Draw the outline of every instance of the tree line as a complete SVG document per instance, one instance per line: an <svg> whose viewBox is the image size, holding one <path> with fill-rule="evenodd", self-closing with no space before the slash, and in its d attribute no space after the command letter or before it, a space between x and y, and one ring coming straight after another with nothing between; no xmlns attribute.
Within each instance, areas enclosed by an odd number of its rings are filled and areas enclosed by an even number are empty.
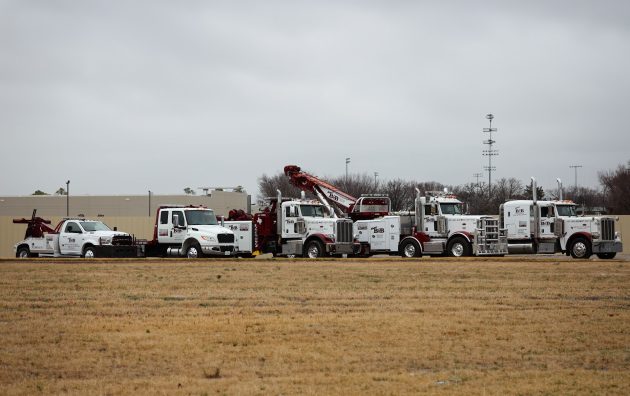
<svg viewBox="0 0 630 396"><path fill-rule="evenodd" d="M529 181L525 183L515 178L502 178L495 181L489 189L487 183L469 183L461 185L447 185L435 181L421 182L413 180L396 179L380 181L364 173L345 176L329 177L324 180L355 197L359 197L363 194L387 194L390 198L393 211L414 210L415 188L418 188L423 195L430 191L442 191L446 188L448 192L455 194L459 199L467 204L468 212L472 214L498 214L499 205L505 201L519 199L532 199L532 186ZM630 214L630 160L627 165L620 165L615 169L598 172L600 188L573 186L564 188L563 197L572 201L590 211L599 211L611 214ZM288 177L281 172L271 176L264 174L258 178L259 190L262 197L276 197L276 190L280 190L284 197L297 197L301 194L300 190L291 184ZM557 189L546 191L538 185L537 190L537 199L558 199L560 195Z"/></svg>

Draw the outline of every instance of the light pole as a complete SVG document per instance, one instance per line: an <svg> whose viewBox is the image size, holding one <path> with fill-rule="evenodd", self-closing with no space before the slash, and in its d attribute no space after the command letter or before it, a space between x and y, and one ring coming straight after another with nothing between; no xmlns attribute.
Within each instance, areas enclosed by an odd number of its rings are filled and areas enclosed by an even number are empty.
<svg viewBox="0 0 630 396"><path fill-rule="evenodd" d="M375 187L376 189L377 183L377 178L379 174L378 172L374 172L374 177Z"/></svg>
<svg viewBox="0 0 630 396"><path fill-rule="evenodd" d="M348 165L350 162L350 157L346 157L345 159L346 169L345 168L346 176L345 174L346 184L348 181Z"/></svg>
<svg viewBox="0 0 630 396"><path fill-rule="evenodd" d="M67 186L66 191L66 197L67 197L66 201L67 211L66 216L69 217L69 195L70 197L69 191L69 187L70 181L69 179L66 183Z"/></svg>
<svg viewBox="0 0 630 396"><path fill-rule="evenodd" d="M574 182L575 180L575 193L577 193L577 170L578 168L582 168L582 165L570 165L569 168L574 168L575 173L575 177Z"/></svg>
<svg viewBox="0 0 630 396"><path fill-rule="evenodd" d="M473 176L474 177L476 178L476 183L478 187L479 185L479 178L483 176L483 173L474 173Z"/></svg>
<svg viewBox="0 0 630 396"><path fill-rule="evenodd" d="M148 216L151 217L151 197L152 193L151 190L148 190Z"/></svg>
<svg viewBox="0 0 630 396"><path fill-rule="evenodd" d="M488 146L488 150L483 150L483 155L488 157L489 161L489 165L485 168L489 174L489 182L488 186L489 192L489 196L491 196L491 175L493 170L497 168L492 166L492 157L498 155L498 151L492 149L493 144L497 142L492 139L492 132L497 132L497 129L491 126L494 115L492 114L487 114L486 117L489 121L489 128L483 128L483 132L489 133L489 139L482 142Z"/></svg>

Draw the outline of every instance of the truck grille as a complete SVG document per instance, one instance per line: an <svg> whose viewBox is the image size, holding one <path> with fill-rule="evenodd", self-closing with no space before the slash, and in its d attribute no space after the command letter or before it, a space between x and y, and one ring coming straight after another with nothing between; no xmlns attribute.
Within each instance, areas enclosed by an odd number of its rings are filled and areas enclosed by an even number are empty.
<svg viewBox="0 0 630 396"><path fill-rule="evenodd" d="M233 243L234 241L234 234L218 234L218 242L221 243Z"/></svg>
<svg viewBox="0 0 630 396"><path fill-rule="evenodd" d="M354 238L353 237L353 225L351 220L339 220L336 225L337 229L336 242L353 242Z"/></svg>
<svg viewBox="0 0 630 396"><path fill-rule="evenodd" d="M133 244L132 236L128 235L113 235L111 244L114 245L124 245L128 246Z"/></svg>
<svg viewBox="0 0 630 396"><path fill-rule="evenodd" d="M612 218L602 218L600 223L601 229L601 239L604 240L611 240L611 241L615 239L615 220Z"/></svg>

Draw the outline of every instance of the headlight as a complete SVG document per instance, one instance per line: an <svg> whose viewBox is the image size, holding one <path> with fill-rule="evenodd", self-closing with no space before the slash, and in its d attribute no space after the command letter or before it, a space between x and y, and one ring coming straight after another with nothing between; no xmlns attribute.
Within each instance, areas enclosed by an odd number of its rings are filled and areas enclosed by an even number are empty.
<svg viewBox="0 0 630 396"><path fill-rule="evenodd" d="M333 234L324 234L327 238L334 239L335 237L335 235Z"/></svg>
<svg viewBox="0 0 630 396"><path fill-rule="evenodd" d="M598 232L593 232L592 235L593 239L599 239L600 237L600 233Z"/></svg>
<svg viewBox="0 0 630 396"><path fill-rule="evenodd" d="M202 239L209 242L216 242L216 238L212 236L210 236L202 235L201 238Z"/></svg>
<svg viewBox="0 0 630 396"><path fill-rule="evenodd" d="M112 242L112 238L111 236L109 237L101 237L100 240L100 244L103 245L110 245Z"/></svg>

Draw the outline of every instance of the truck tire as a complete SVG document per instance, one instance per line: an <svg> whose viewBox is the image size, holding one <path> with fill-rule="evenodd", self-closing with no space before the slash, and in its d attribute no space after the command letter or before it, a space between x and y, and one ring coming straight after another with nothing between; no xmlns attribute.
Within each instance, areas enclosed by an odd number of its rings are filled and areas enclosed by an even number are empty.
<svg viewBox="0 0 630 396"><path fill-rule="evenodd" d="M312 240L305 246L304 251L304 257L313 259L321 257L324 255L324 251L322 243L317 240Z"/></svg>
<svg viewBox="0 0 630 396"><path fill-rule="evenodd" d="M21 246L17 249L16 254L16 258L24 259L27 258L31 257L31 255L30 250L28 246Z"/></svg>
<svg viewBox="0 0 630 396"><path fill-rule="evenodd" d="M608 252L606 253L597 253L597 257L601 259L612 259L616 256L616 252Z"/></svg>
<svg viewBox="0 0 630 396"><path fill-rule="evenodd" d="M85 247L81 256L82 258L86 258L91 259L96 257L96 255L95 250L93 246L89 246Z"/></svg>
<svg viewBox="0 0 630 396"><path fill-rule="evenodd" d="M447 256L452 257L463 257L472 255L470 244L464 237L460 236L456 236L449 241L447 245Z"/></svg>
<svg viewBox="0 0 630 396"><path fill-rule="evenodd" d="M203 257L203 254L200 245L196 243L189 246L186 251L186 257L190 259L194 259Z"/></svg>
<svg viewBox="0 0 630 396"><path fill-rule="evenodd" d="M402 257L408 258L417 257L421 257L421 249L418 243L414 240L410 239L403 242L400 246L400 253Z"/></svg>
<svg viewBox="0 0 630 396"><path fill-rule="evenodd" d="M572 243L570 249L570 253L573 258L580 259L588 259L592 254L590 243L586 238L582 237L577 237Z"/></svg>

